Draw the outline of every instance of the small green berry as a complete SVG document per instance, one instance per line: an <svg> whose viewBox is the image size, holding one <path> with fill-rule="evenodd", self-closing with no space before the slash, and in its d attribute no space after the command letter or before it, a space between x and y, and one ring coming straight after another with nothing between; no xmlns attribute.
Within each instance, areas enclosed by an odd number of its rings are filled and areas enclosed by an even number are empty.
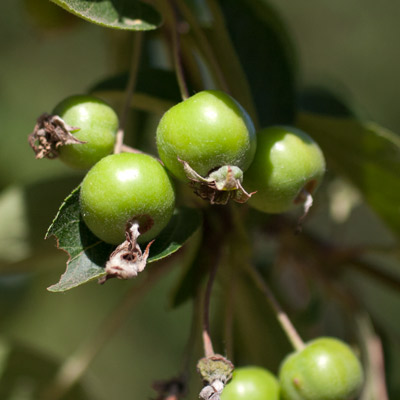
<svg viewBox="0 0 400 400"><path fill-rule="evenodd" d="M200 92L169 109L162 118L157 129L157 144L159 155L165 165L175 176L183 181L188 181L181 161L187 162L194 171L203 177L207 177L211 172L225 165L239 167L243 171L248 168L254 156L256 145L256 139L254 127L250 117L240 104L227 94L223 92L214 90Z"/></svg>
<svg viewBox="0 0 400 400"><path fill-rule="evenodd" d="M312 194L320 183L325 171L325 160L322 152L318 145L310 136L298 129L292 127L276 126L264 129L257 134L258 138L257 150L252 164L245 174L243 182L247 190L251 192L257 191L249 201L249 205L260 211L268 213L280 213L285 212L304 202L306 193Z"/></svg>
<svg viewBox="0 0 400 400"><path fill-rule="evenodd" d="M153 239L168 223L173 213L175 200L175 196L172 184L165 170L159 162L149 155L129 153L109 155L100 161L87 173L81 185L80 198L80 204L83 220L92 232L106 243L119 244L125 240L125 231L129 223L135 220L139 221L139 230L141 234L138 241L142 243Z"/></svg>
<svg viewBox="0 0 400 400"><path fill-rule="evenodd" d="M264 368L253 366L243 367L234 370L232 379L225 387L222 392L221 400L279 400L279 396L280 390L277 378L270 372Z"/></svg>
<svg viewBox="0 0 400 400"><path fill-rule="evenodd" d="M279 376L282 394L282 400L350 400L355 398L359 392L363 383L363 369L358 359L348 345L337 339L325 337L322 337L308 343L305 348L286 357L281 365Z"/></svg>
<svg viewBox="0 0 400 400"><path fill-rule="evenodd" d="M112 153L115 141L115 135L118 128L118 117L113 109L105 102L92 96L84 95L75 95L67 98L57 105L52 113L59 116L69 125L80 129L72 133L76 138L87 143L81 144L70 144L62 146L58 149L60 159L69 166L79 169L88 169L101 159L106 156Z"/></svg>

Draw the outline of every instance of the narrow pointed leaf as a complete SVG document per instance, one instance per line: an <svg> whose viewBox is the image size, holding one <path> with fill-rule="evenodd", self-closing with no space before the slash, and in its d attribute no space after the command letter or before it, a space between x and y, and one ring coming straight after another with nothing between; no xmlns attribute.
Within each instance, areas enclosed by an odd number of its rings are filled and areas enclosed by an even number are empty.
<svg viewBox="0 0 400 400"><path fill-rule="evenodd" d="M293 123L295 116L296 62L294 48L285 25L276 10L265 0L221 0L220 3L225 17L225 21L231 38L247 78L257 111L260 124L262 126L280 123ZM229 67L229 63L225 63Z"/></svg>

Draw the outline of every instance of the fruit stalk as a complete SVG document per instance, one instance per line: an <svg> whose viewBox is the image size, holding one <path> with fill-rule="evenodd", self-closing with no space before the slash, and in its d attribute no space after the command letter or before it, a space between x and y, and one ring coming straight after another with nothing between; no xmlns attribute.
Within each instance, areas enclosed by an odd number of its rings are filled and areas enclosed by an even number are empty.
<svg viewBox="0 0 400 400"><path fill-rule="evenodd" d="M214 261L209 274L209 278L207 284L204 297L203 316L203 333L202 333L205 357L207 358L211 357L215 355L213 348L212 341L210 335L209 313L210 307L210 301L212 289L219 263L219 254L216 254L214 260Z"/></svg>
<svg viewBox="0 0 400 400"><path fill-rule="evenodd" d="M165 14L165 18L167 23L168 32L170 36L168 42L170 43L174 64L177 79L181 94L182 99L185 100L189 97L189 93L187 85L183 68L182 58L181 56L180 39L178 27L178 21L175 6L172 0L168 0L159 2L161 8L162 7Z"/></svg>
<svg viewBox="0 0 400 400"><path fill-rule="evenodd" d="M118 130L116 136L116 140L114 148L114 153L116 154L121 153L124 139L124 132L128 117L129 113L130 106L132 101L133 94L136 83L140 60L143 38L143 32L138 31L134 33L133 40L133 48L131 64L128 83L126 89L124 102L122 108L120 115L120 122Z"/></svg>
<svg viewBox="0 0 400 400"><path fill-rule="evenodd" d="M238 100L241 105L245 108L250 115L257 129L259 128L258 118L256 108L252 96L250 87L247 78L226 27L225 19L217 1L213 0L207 0L206 2L213 19L211 38L211 44L218 55L219 65L231 90L231 95ZM229 59L229 64L224 61Z"/></svg>
<svg viewBox="0 0 400 400"><path fill-rule="evenodd" d="M269 287L260 274L252 265L248 265L247 269L251 278L253 279L255 283L264 294L272 307L281 326L288 338L294 349L298 351L303 349L306 346L286 313L284 311Z"/></svg>
<svg viewBox="0 0 400 400"><path fill-rule="evenodd" d="M211 46L207 38L202 29L199 25L197 20L186 3L182 0L175 0L176 5L190 26L193 31L194 36L197 41L197 43L204 56L204 60L208 63L211 70L220 88L227 93L230 94L230 90L223 73L218 63L217 59Z"/></svg>

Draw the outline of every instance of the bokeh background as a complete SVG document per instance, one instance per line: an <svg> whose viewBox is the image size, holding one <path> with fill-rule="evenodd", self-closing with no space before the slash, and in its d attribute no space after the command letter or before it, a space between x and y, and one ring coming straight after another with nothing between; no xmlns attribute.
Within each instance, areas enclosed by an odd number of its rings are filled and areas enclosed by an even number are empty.
<svg viewBox="0 0 400 400"><path fill-rule="evenodd" d="M4 0L0 17L0 118L2 143L0 147L0 187L3 191L0 204L0 265L3 273L0 277L0 385L9 387L3 375L6 356L14 348L27 348L58 364L76 349L84 339L95 333L100 323L119 301L131 284L111 281L102 287L92 283L63 294L48 293L45 288L57 281L65 266L66 255L54 250L54 240L42 240L59 202L72 189L74 180L81 177L58 162L36 161L27 143L27 135L31 132L38 115L53 108L62 99L69 95L83 92L103 78L125 68L115 56L115 33L77 19L69 29L43 29L28 11L25 0ZM399 24L400 4L397 0L383 0L379 2L368 0L308 1L270 0L287 24L297 50L301 85L322 84L341 94L361 115L395 131L400 132L399 94L400 78ZM99 354L85 376L85 386L93 399L145 399L155 394L150 390L152 380L171 377L178 372L190 324L190 303L171 311L168 305L169 294L180 271L174 270L137 304L124 325ZM364 290L371 290L379 301L372 301L370 305L382 324L390 327L391 335L386 336L387 349L393 354L387 364L393 398L400 395L396 374L399 369L399 348L400 322L396 320L400 304L398 295L384 288L370 288L366 280ZM72 177L64 191L55 184L54 193L48 193L52 201L28 205L36 216L37 239L28 245L22 240L29 229L21 203L27 203L30 197L21 190L21 185L33 185L46 179L58 180L67 175ZM12 390L7 393L6 400L28 400L35 382L18 376ZM14 236L21 237L21 245L9 246ZM26 255L33 251L36 256L26 261ZM24 360L14 368L23 368Z"/></svg>

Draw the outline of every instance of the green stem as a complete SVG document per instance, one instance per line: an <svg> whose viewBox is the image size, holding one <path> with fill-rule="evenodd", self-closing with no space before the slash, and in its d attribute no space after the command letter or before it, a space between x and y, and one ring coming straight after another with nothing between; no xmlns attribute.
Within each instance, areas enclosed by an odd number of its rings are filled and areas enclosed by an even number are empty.
<svg viewBox="0 0 400 400"><path fill-rule="evenodd" d="M382 344L380 338L375 332L371 321L369 317L366 313L359 311L355 318L361 342L364 348L366 368L365 369L365 385L360 398L362 400L372 399L388 400L388 395L386 386L385 371L385 367Z"/></svg>
<svg viewBox="0 0 400 400"><path fill-rule="evenodd" d="M295 350L301 350L305 347L304 343L288 316L284 311L271 290L259 272L249 263L250 251L250 244L246 230L244 229L243 216L239 214L238 208L232 205L230 209L232 221L234 225L234 231L238 234L236 247L241 246L245 259L243 263L244 268L256 285L264 294L275 314L278 321L290 342Z"/></svg>
<svg viewBox="0 0 400 400"><path fill-rule="evenodd" d="M229 278L229 280L227 283L228 287L226 289L226 305L225 310L224 329L225 349L227 358L234 363L234 356L233 352L234 346L233 330L234 314L235 303L234 303L236 275L232 274Z"/></svg>
<svg viewBox="0 0 400 400"><path fill-rule="evenodd" d="M211 38L210 42L213 47L213 51L218 55L219 65L231 90L232 94L250 114L257 129L259 125L256 109L254 105L250 88L245 72L244 72L227 30L223 14L216 0L206 0L213 18L213 29L211 32Z"/></svg>
<svg viewBox="0 0 400 400"><path fill-rule="evenodd" d="M190 330L189 336L184 353L184 358L182 364L182 371L181 376L185 383L189 380L189 376L190 366L192 359L197 339L199 329L201 312L201 304L200 297L199 293L193 298L192 314Z"/></svg>
<svg viewBox="0 0 400 400"><path fill-rule="evenodd" d="M209 277L206 288L204 297L203 314L203 337L204 353L207 358L211 357L215 355L210 334L209 314L210 306L210 301L212 290L212 288L215 278L218 267L218 256L213 264L210 272Z"/></svg>
<svg viewBox="0 0 400 400"><path fill-rule="evenodd" d="M256 285L263 292L275 313L277 319L294 349L298 351L303 349L305 345L297 331L287 315L282 308L269 287L260 274L252 265L246 265L250 278L251 277Z"/></svg>
<svg viewBox="0 0 400 400"><path fill-rule="evenodd" d="M178 30L178 21L175 8L172 0L162 0L158 2L162 8L164 12L166 24L170 34L171 35L170 40L171 47L176 75L181 94L183 101L189 97L189 93L184 73L180 45L180 38Z"/></svg>
<svg viewBox="0 0 400 400"><path fill-rule="evenodd" d="M126 319L132 308L169 269L172 265L159 264L161 266L154 266L144 281L140 286L133 286L118 305L104 320L94 336L90 338L68 358L64 361L51 384L46 389L41 399L46 400L59 400L80 380L96 356L103 348L107 342L119 329Z"/></svg>
<svg viewBox="0 0 400 400"><path fill-rule="evenodd" d="M193 14L191 10L187 5L184 0L174 0L177 6L181 12L183 16L189 24L193 31L195 37L197 41L199 47L203 53L206 61L209 65L214 76L217 82L219 87L226 92L230 93L229 87L212 48L207 38L199 24L196 18Z"/></svg>
<svg viewBox="0 0 400 400"><path fill-rule="evenodd" d="M120 115L120 119L119 128L116 135L116 140L114 148L114 154L120 154L124 139L124 133L129 113L129 111L132 101L133 94L136 83L137 77L140 62L141 48L142 50L143 32L134 32L133 49L131 67L129 73L129 78L125 93L125 97Z"/></svg>

